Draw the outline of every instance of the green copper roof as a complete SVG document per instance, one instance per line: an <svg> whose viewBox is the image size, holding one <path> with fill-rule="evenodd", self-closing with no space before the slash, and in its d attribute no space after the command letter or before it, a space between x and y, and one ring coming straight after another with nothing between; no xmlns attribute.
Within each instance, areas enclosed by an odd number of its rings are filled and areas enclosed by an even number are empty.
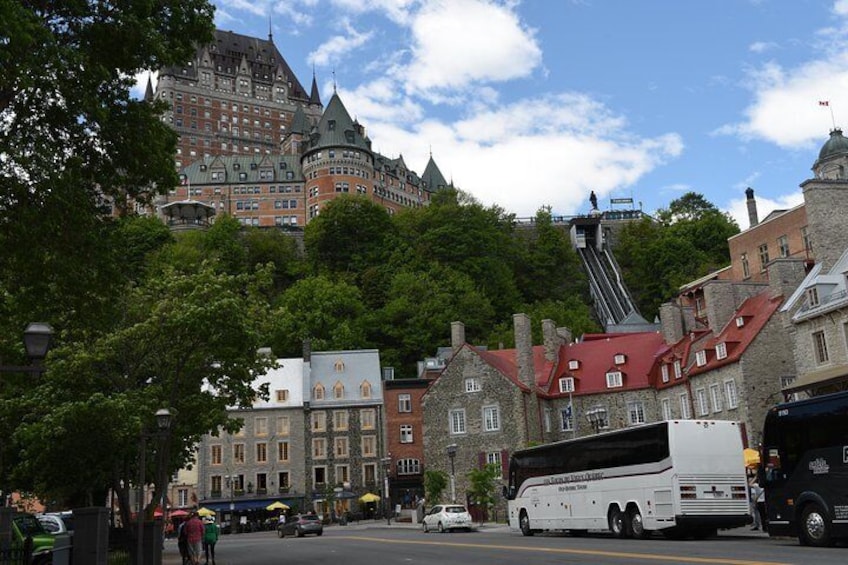
<svg viewBox="0 0 848 565"><path fill-rule="evenodd" d="M830 138L825 143L820 151L819 160L823 160L836 155L848 154L848 138L844 137L841 129L836 128L830 132Z"/></svg>
<svg viewBox="0 0 848 565"><path fill-rule="evenodd" d="M289 132L304 135L308 134L310 130L310 125L302 106L298 105L293 116L292 122Z"/></svg>
<svg viewBox="0 0 848 565"><path fill-rule="evenodd" d="M366 151L370 151L369 144L361 133L362 129L356 126L340 99L337 93L334 93L328 104L313 136L310 149L316 149L334 147L349 147L356 148Z"/></svg>
<svg viewBox="0 0 848 565"><path fill-rule="evenodd" d="M449 186L447 182L439 169L431 155L421 178L425 189L430 192L435 192Z"/></svg>

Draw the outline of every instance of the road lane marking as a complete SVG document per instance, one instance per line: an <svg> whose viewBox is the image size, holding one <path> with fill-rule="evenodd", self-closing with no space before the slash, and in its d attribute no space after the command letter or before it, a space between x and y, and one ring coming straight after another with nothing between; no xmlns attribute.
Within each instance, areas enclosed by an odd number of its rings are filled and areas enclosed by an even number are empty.
<svg viewBox="0 0 848 565"><path fill-rule="evenodd" d="M433 545L467 548L498 549L516 551L528 551L544 553L582 555L600 557L616 557L621 558L680 563L692 563L722 565L790 565L780 562L740 560L718 557L712 558L675 555L668 555L581 549L545 548L530 546L520 546L488 544L425 541L421 540L400 540L374 537L340 536L333 539L343 539L357 541L382 542L398 544Z"/></svg>

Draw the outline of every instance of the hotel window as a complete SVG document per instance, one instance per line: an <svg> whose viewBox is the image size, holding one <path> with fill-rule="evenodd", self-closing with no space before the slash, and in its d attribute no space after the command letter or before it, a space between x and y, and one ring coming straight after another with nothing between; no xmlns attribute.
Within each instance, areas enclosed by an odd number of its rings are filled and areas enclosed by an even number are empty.
<svg viewBox="0 0 848 565"><path fill-rule="evenodd" d="M316 400L323 400L325 397L325 389L322 384L317 384L313 390L313 398Z"/></svg>
<svg viewBox="0 0 848 565"><path fill-rule="evenodd" d="M705 366L707 362L707 358L706 351L702 350L703 351L698 351L696 354L696 365L699 367Z"/></svg>
<svg viewBox="0 0 848 565"><path fill-rule="evenodd" d="M462 434L466 433L465 413L465 409L456 409L449 412L449 417L450 433L455 435L458 434Z"/></svg>
<svg viewBox="0 0 848 565"><path fill-rule="evenodd" d="M612 371L607 373L606 374L606 378L607 388L619 388L623 386L623 379L621 371Z"/></svg>
<svg viewBox="0 0 848 565"><path fill-rule="evenodd" d="M574 377L564 377L559 380L559 387L560 393L569 393L574 391Z"/></svg>
<svg viewBox="0 0 848 565"><path fill-rule="evenodd" d="M327 454L327 446L325 438L312 438L312 457L315 459L322 459L326 458Z"/></svg>
<svg viewBox="0 0 848 565"><path fill-rule="evenodd" d="M334 431L344 431L348 430L349 426L349 414L347 410L334 410L333 413L333 427Z"/></svg>
<svg viewBox="0 0 848 565"><path fill-rule="evenodd" d="M724 381L725 389L725 395L728 409L736 409L738 406L738 399L736 386L735 381L731 380Z"/></svg>
<svg viewBox="0 0 848 565"><path fill-rule="evenodd" d="M276 390L276 398L277 402L287 402L289 397L289 391L285 389L279 389L281 390Z"/></svg>
<svg viewBox="0 0 848 565"><path fill-rule="evenodd" d="M256 463L267 463L267 443L263 442L259 442L261 443L257 443L255 447L256 449L255 451Z"/></svg>
<svg viewBox="0 0 848 565"><path fill-rule="evenodd" d="M503 474L502 465L502 460L501 453L497 451L493 452L486 452L486 464L490 466L496 470L495 477L497 479L501 479Z"/></svg>
<svg viewBox="0 0 848 565"><path fill-rule="evenodd" d="M211 450L210 461L212 465L222 465L222 445L212 445Z"/></svg>
<svg viewBox="0 0 848 565"><path fill-rule="evenodd" d="M670 400L669 398L664 398L661 400L661 404L662 414L663 420L671 420L673 416L671 411Z"/></svg>
<svg viewBox="0 0 848 565"><path fill-rule="evenodd" d="M664 383L668 383L669 381L669 369L668 364L662 364L661 367L661 372L662 382Z"/></svg>
<svg viewBox="0 0 848 565"><path fill-rule="evenodd" d="M311 414L311 420L312 424L311 428L313 432L322 432L326 431L326 412L322 411L313 411Z"/></svg>
<svg viewBox="0 0 848 565"><path fill-rule="evenodd" d="M727 358L727 347L725 341L716 345L716 358L720 360Z"/></svg>
<svg viewBox="0 0 848 565"><path fill-rule="evenodd" d="M481 391L481 387L479 379L475 377L476 378L469 378L465 379L465 392L468 393L478 392Z"/></svg>
<svg viewBox="0 0 848 565"><path fill-rule="evenodd" d="M334 399L343 399L344 397L344 387L342 383L338 382L334 385L333 389Z"/></svg>
<svg viewBox="0 0 848 565"><path fill-rule="evenodd" d="M816 361L819 365L827 363L829 359L826 337L823 331L817 331L812 334L814 352Z"/></svg>
<svg viewBox="0 0 848 565"><path fill-rule="evenodd" d="M644 404L640 401L636 401L628 403L628 407L629 423L633 425L645 423Z"/></svg>
<svg viewBox="0 0 848 565"><path fill-rule="evenodd" d="M245 460L245 445L241 443L233 444L233 462L239 464L243 464Z"/></svg>
<svg viewBox="0 0 848 565"><path fill-rule="evenodd" d="M413 426L408 424L400 425L400 443L413 443Z"/></svg>
<svg viewBox="0 0 848 565"><path fill-rule="evenodd" d="M277 441L277 458L278 462L289 462L289 441Z"/></svg>
<svg viewBox="0 0 848 565"><path fill-rule="evenodd" d="M363 436L361 439L361 449L363 457L372 457L376 456L376 440L375 436Z"/></svg>
<svg viewBox="0 0 848 565"><path fill-rule="evenodd" d="M398 413L412 413L411 394L399 394L398 399Z"/></svg>
<svg viewBox="0 0 848 565"><path fill-rule="evenodd" d="M698 412L700 416L704 416L709 414L709 408L706 389L704 388L700 388L696 390L697 403L698 407Z"/></svg>
<svg viewBox="0 0 848 565"><path fill-rule="evenodd" d="M681 414L681 419L689 419L690 417L689 402L688 393L683 393L679 395L680 412Z"/></svg>
<svg viewBox="0 0 848 565"><path fill-rule="evenodd" d="M360 410L360 425L362 429L374 429L376 417L375 416L375 411L372 407L372 409L364 409Z"/></svg>
<svg viewBox="0 0 848 565"><path fill-rule="evenodd" d="M750 267L747 253L741 253L741 263L743 274L743 278L746 279L750 277Z"/></svg>
<svg viewBox="0 0 848 565"><path fill-rule="evenodd" d="M349 456L349 442L347 437L336 437L334 440L334 453L336 457L340 457L345 458Z"/></svg>
<svg viewBox="0 0 848 565"><path fill-rule="evenodd" d="M783 258L789 257L790 253L788 239L786 235L781 235L777 240L779 251L780 257Z"/></svg>
<svg viewBox="0 0 848 565"><path fill-rule="evenodd" d="M761 271L765 271L767 265L769 261L769 257L768 244L763 244L758 247L759 260L760 258Z"/></svg>
<svg viewBox="0 0 848 565"><path fill-rule="evenodd" d="M255 432L255 436L268 436L268 421L267 417L256 417L254 422Z"/></svg>
<svg viewBox="0 0 848 565"><path fill-rule="evenodd" d="M372 396L372 388L371 384L367 381L366 381L361 384L360 389L361 398L366 399L370 399Z"/></svg>
<svg viewBox="0 0 848 565"><path fill-rule="evenodd" d="M499 406L487 406L483 407L483 411L484 431L496 431L500 429Z"/></svg>
<svg viewBox="0 0 848 565"><path fill-rule="evenodd" d="M290 420L288 416L278 416L277 419L277 423L276 427L277 435L284 436L288 436L290 432Z"/></svg>
<svg viewBox="0 0 848 565"><path fill-rule="evenodd" d="M721 412L723 408L722 397L720 388L718 384L711 384L710 387L710 393L712 404L712 411L715 413Z"/></svg>

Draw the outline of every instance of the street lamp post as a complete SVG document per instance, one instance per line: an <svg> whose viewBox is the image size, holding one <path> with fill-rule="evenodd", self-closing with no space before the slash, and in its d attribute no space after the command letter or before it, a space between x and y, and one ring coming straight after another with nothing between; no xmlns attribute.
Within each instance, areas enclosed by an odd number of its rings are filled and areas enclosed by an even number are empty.
<svg viewBox="0 0 848 565"><path fill-rule="evenodd" d="M447 454L450 461L451 472L450 476L451 486L451 499L452 503L456 503L456 493L455 470L455 459L458 447L457 444L451 444L447 446Z"/></svg>
<svg viewBox="0 0 848 565"><path fill-rule="evenodd" d="M164 470L165 460L162 447L163 441L171 425L172 415L168 409L162 408L155 413L158 428L153 432L142 431L140 435L139 458L139 471L138 502L137 507L138 531L136 565L144 565L144 496L146 472L146 440L153 437L159 441L157 452L158 457L157 474L156 479L161 487ZM155 551L161 551L161 544L156 544ZM162 560L156 558L156 563Z"/></svg>
<svg viewBox="0 0 848 565"><path fill-rule="evenodd" d="M590 425L596 434L598 433L606 420L606 409L601 406L596 406L585 413Z"/></svg>
<svg viewBox="0 0 848 565"><path fill-rule="evenodd" d="M391 501L389 487L389 474L392 462L391 456L390 455L381 460L383 465L384 473L384 496L386 512L387 524L391 525Z"/></svg>

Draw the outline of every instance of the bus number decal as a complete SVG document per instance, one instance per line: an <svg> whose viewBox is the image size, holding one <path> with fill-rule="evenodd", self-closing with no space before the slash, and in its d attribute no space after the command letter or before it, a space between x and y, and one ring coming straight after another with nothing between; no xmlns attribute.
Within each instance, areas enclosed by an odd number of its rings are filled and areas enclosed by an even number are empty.
<svg viewBox="0 0 848 565"><path fill-rule="evenodd" d="M809 462L809 469L814 475L827 474L829 473L829 466L824 458L820 457Z"/></svg>
<svg viewBox="0 0 848 565"><path fill-rule="evenodd" d="M843 446L843 463L844 463L848 464L848 446Z"/></svg>

